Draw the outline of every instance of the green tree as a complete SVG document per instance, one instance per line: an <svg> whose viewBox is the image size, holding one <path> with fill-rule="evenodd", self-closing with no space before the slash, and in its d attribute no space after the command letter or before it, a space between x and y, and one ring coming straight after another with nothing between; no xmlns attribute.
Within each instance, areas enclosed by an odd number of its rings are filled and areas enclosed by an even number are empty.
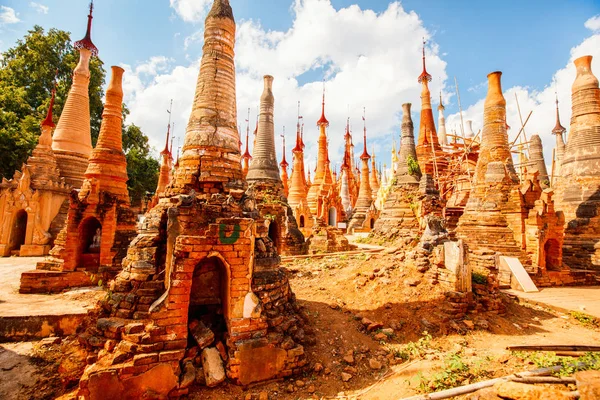
<svg viewBox="0 0 600 400"><path fill-rule="evenodd" d="M3 161L0 166L0 176L10 178L26 161L37 143L40 132L40 123L45 116L50 99L56 72L58 69L56 102L53 110L56 123L61 113L72 83L72 73L79 60L78 52L73 48L69 33L61 30L51 29L46 33L40 26L34 26L22 40L17 41L16 45L2 54L0 62L0 154ZM124 125L130 110L123 104L123 149L127 157L130 195L133 204L139 204L146 192L153 192L156 188L159 170L159 162L152 157L148 139L137 125ZM106 73L100 58L92 57L90 64L91 75L89 89L92 143L95 147L100 130Z"/></svg>
<svg viewBox="0 0 600 400"><path fill-rule="evenodd" d="M0 175L10 179L16 169L20 169L35 146L40 132L39 124L44 117L48 107L56 71L58 70L58 83L56 100L54 108L55 123L62 110L72 82L72 73L79 60L78 52L72 47L70 33L52 28L46 33L42 27L34 26L23 39L17 41L16 45L3 53L0 65L0 153L3 161L0 167ZM102 102L106 72L100 59L93 56L90 65L91 76L89 88L91 123L92 143L96 143L100 127L103 106Z"/></svg>
<svg viewBox="0 0 600 400"><path fill-rule="evenodd" d="M155 192L157 185L160 165L158 161L152 157L150 153L151 149L149 143L148 137L144 135L140 128L134 124L131 124L123 127L123 148L126 154L127 164L127 170L129 179L128 186L131 202L134 205L139 205L141 201L147 192ZM126 114L126 107L124 107L124 114Z"/></svg>

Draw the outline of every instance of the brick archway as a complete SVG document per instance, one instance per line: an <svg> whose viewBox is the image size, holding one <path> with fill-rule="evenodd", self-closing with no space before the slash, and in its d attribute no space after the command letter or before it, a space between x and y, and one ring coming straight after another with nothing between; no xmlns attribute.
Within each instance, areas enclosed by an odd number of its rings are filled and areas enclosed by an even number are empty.
<svg viewBox="0 0 600 400"><path fill-rule="evenodd" d="M228 330L230 311L230 286L228 270L223 260L215 255L211 255L198 262L193 272L191 279L191 283L190 296L188 308L188 325L195 321L202 322L205 326L213 332L218 339L224 339L224 333Z"/></svg>
<svg viewBox="0 0 600 400"><path fill-rule="evenodd" d="M79 237L79 244L77 250L77 267L92 271L96 271L99 267L101 247L94 247L94 237L99 234L102 235L102 225L97 218L93 217L86 218L80 223L78 231Z"/></svg>

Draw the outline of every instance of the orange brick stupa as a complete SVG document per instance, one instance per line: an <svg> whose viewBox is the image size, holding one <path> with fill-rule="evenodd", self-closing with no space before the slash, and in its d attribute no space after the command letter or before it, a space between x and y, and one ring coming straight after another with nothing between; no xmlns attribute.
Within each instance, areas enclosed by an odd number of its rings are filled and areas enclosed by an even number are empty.
<svg viewBox="0 0 600 400"><path fill-rule="evenodd" d="M22 273L20 292L25 293L50 292L59 292L69 287L88 286L98 280L112 278L121 270L121 261L125 255L130 241L135 234L136 224L136 215L129 209L130 203L127 185L127 163L122 148L122 75L124 71L121 67L112 67L112 77L106 93L106 101L103 113L100 134L96 148L92 152L81 190L71 194L66 225L58 236L47 260L38 263L36 271Z"/></svg>
<svg viewBox="0 0 600 400"><path fill-rule="evenodd" d="M446 164L436 131L433 113L431 103L431 95L428 84L433 79L426 69L425 48L425 43L423 43L423 70L417 81L422 84L421 99L421 114L418 141L416 151L419 165L422 173L430 175L436 179L441 172L445 169Z"/></svg>
<svg viewBox="0 0 600 400"><path fill-rule="evenodd" d="M598 80L592 72L592 56L584 56L575 60L577 75L572 87L572 113L569 137L560 169L561 177L557 186L559 203L558 208L565 213L566 225L564 248L564 263L571 268L600 270L600 129L600 90Z"/></svg>
<svg viewBox="0 0 600 400"><path fill-rule="evenodd" d="M317 163L314 178L307 195L307 200L311 213L316 219L316 223L322 226L337 226L337 222L344 219L342 202L336 189L332 174L328 149L327 129L330 124L325 115L325 92L323 92L322 111L321 118L316 122L319 129Z"/></svg>
<svg viewBox="0 0 600 400"><path fill-rule="evenodd" d="M280 176L275 149L274 104L274 95L272 89L273 77L268 75L264 77L264 89L260 99L260 114L254 154L247 176L249 187L248 191L254 194L257 203L257 207L261 218L258 222L268 227L270 238L279 253L285 255L295 255L306 254L308 250L308 245L305 241L304 236L299 229L291 208L288 204L283 182Z"/></svg>
<svg viewBox="0 0 600 400"><path fill-rule="evenodd" d="M364 133L364 146L362 155L360 157L362 164L361 170L360 187L357 201L349 222L348 227L348 232L370 232L374 227L378 216L378 212L374 205L373 194L369 177L369 161L371 158L367 151L367 141L366 137L367 133L366 124L365 120Z"/></svg>
<svg viewBox="0 0 600 400"><path fill-rule="evenodd" d="M90 345L92 332L100 346L90 353L98 360L87 367L80 381L78 395L87 398L106 398L108 392L112 398L176 398L187 394L195 378L189 379L189 373L202 365L208 387L216 386L226 378L243 385L289 376L303 371L307 363L301 343L309 337L303 328L306 322L300 315L285 274L280 269L277 248L269 236L269 227L263 224L252 191L245 192L237 127L234 52L236 26L229 0L215 0L205 22L205 41L192 112L186 133L184 149L174 181L167 189L170 197L161 198L156 206L149 211L123 262L124 269L111 284L112 297L104 301L101 314L92 318L79 340ZM186 359L186 351L195 352L199 357Z"/></svg>
<svg viewBox="0 0 600 400"><path fill-rule="evenodd" d="M281 169L280 175L283 185L284 194L287 198L289 194L289 181L288 170L289 164L286 159L286 150L285 131L281 136L282 138L282 160L279 165Z"/></svg>
<svg viewBox="0 0 600 400"><path fill-rule="evenodd" d="M169 146L171 123L168 124L165 147L160 154L161 158L161 162L158 181L157 188L155 194L152 199L149 205L149 209L153 207L157 204L160 197L164 195L167 187L172 180L173 176L173 158L171 150Z"/></svg>
<svg viewBox="0 0 600 400"><path fill-rule="evenodd" d="M297 130L296 135L296 142L295 146L292 150L293 157L293 161L290 186L288 198L288 202L293 211L294 216L301 231L307 236L309 235L313 224L313 218L307 200L308 184L305 173L304 154L305 145L303 141L301 129L300 116L298 116Z"/></svg>

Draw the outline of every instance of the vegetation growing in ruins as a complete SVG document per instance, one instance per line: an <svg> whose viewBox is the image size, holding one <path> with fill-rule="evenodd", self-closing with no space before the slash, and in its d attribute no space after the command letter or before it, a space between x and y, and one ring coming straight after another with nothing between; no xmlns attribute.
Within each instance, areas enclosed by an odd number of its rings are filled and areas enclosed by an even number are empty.
<svg viewBox="0 0 600 400"><path fill-rule="evenodd" d="M484 285L487 284L487 276L483 274L476 272L472 272L472 282L478 284Z"/></svg>
<svg viewBox="0 0 600 400"><path fill-rule="evenodd" d="M600 321L596 318L590 315L581 312L573 311L571 313L570 311L570 316L579 321L582 325L587 327L590 328L599 328L600 326Z"/></svg>
<svg viewBox="0 0 600 400"><path fill-rule="evenodd" d="M470 363L464 360L460 354L454 353L449 356L445 361L443 370L430 376L426 376L421 373L418 374L419 380L419 390L425 393L427 392L444 390L460 386L468 382L472 383L477 380L491 377L493 372L486 370L485 365L490 362L489 358L479 359L474 362Z"/></svg>
<svg viewBox="0 0 600 400"><path fill-rule="evenodd" d="M409 174L414 176L419 174L421 173L419 165L416 159L411 156L408 156L406 163L407 161L408 170Z"/></svg>
<svg viewBox="0 0 600 400"><path fill-rule="evenodd" d="M554 376L570 376L579 371L590 370L600 370L600 353L589 352L582 356L577 358L569 357L561 357L552 352L513 352L514 356L533 363L538 368L545 368L558 366L562 367L558 371L554 372Z"/></svg>

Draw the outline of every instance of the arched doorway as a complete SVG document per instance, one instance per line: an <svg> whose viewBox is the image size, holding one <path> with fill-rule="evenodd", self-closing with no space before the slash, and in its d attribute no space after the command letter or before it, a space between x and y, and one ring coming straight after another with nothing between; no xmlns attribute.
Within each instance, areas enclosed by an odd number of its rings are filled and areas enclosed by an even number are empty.
<svg viewBox="0 0 600 400"><path fill-rule="evenodd" d="M193 273L188 314L188 325L199 325L200 322L214 333L215 337L215 343L220 340L224 343L224 337L227 330L226 319L229 312L229 301L228 278L225 265L218 257L210 257L201 261L195 268ZM188 337L188 346L196 346L195 339L192 337Z"/></svg>
<svg viewBox="0 0 600 400"><path fill-rule="evenodd" d="M15 215L11 232L10 247L11 252L14 251L18 252L23 244L25 244L28 216L26 210L19 210Z"/></svg>
<svg viewBox="0 0 600 400"><path fill-rule="evenodd" d="M275 248L276 248L279 254L280 250L280 232L279 227L276 221L272 221L269 225L269 230L268 235L269 237L272 241Z"/></svg>
<svg viewBox="0 0 600 400"><path fill-rule="evenodd" d="M374 229L375 221L373 218L371 219L370 220L370 229L372 230Z"/></svg>
<svg viewBox="0 0 600 400"><path fill-rule="evenodd" d="M300 228L304 228L305 226L305 219L304 215L301 215L299 219L299 226Z"/></svg>
<svg viewBox="0 0 600 400"><path fill-rule="evenodd" d="M329 210L328 215L328 221L329 226L334 226L334 228L337 224L337 211L335 207L331 207Z"/></svg>
<svg viewBox="0 0 600 400"><path fill-rule="evenodd" d="M79 227L79 241L77 267L96 272L99 266L102 234L102 227L100 222L95 217L90 217L83 220Z"/></svg>
<svg viewBox="0 0 600 400"><path fill-rule="evenodd" d="M544 250L546 270L552 270L556 271L561 269L562 264L560 258L560 246L557 240L553 239L548 239L544 245Z"/></svg>

